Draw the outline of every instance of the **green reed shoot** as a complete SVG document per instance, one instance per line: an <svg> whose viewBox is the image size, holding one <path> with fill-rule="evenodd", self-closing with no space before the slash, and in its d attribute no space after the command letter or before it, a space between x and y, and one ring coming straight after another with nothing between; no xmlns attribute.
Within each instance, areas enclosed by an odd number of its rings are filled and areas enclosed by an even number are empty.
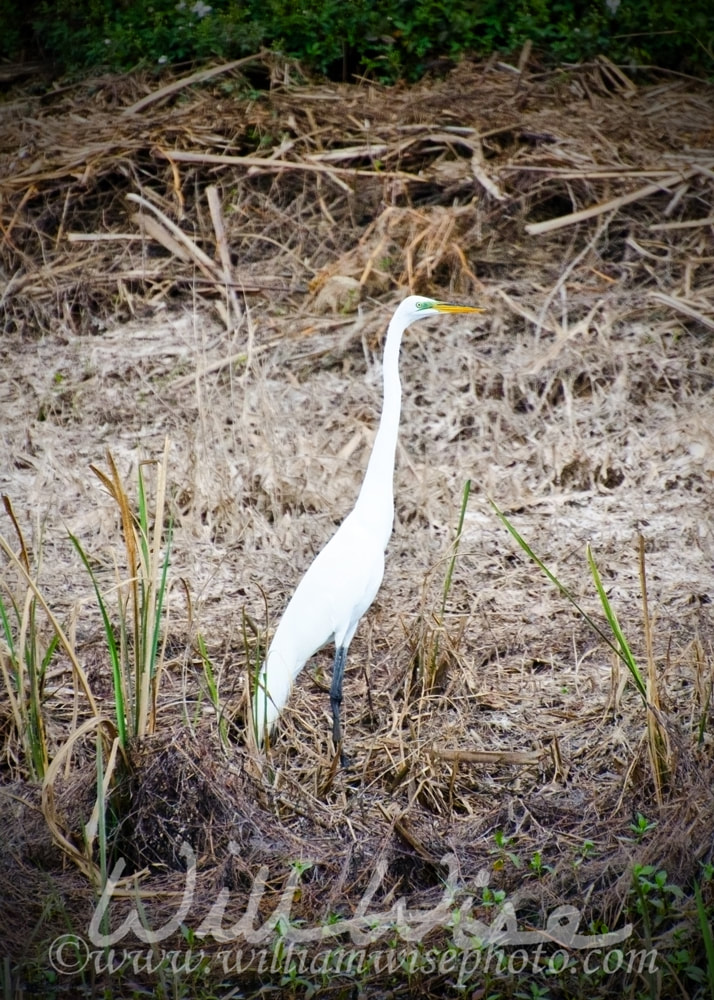
<svg viewBox="0 0 714 1000"><path fill-rule="evenodd" d="M471 480L467 479L464 484L455 537L452 546L452 551L444 581L442 602L439 623L440 628L443 628L446 609L462 535L464 521L472 484ZM438 662L440 633L438 628L434 635L433 647L430 659L432 666L432 674L436 673Z"/></svg>
<svg viewBox="0 0 714 1000"><path fill-rule="evenodd" d="M270 734L265 724L267 712L267 703L268 695L266 686L259 681L264 658L267 654L267 648L263 649L258 628L243 608L242 615L242 635L246 661L249 666L248 672L250 676L248 713L247 717L256 746L263 740L267 753L270 749ZM269 636L269 615L267 595L261 590L265 611L265 635ZM254 639L252 642L248 634L249 630L253 633Z"/></svg>
<svg viewBox="0 0 714 1000"><path fill-rule="evenodd" d="M164 537L168 451L168 441L159 463L140 463L137 479L137 507L134 511L111 453L107 453L109 474L95 467L91 467L119 508L127 571L123 576L117 567L117 581L111 589L117 597L117 627L113 623L109 612L108 591L102 589L87 554L74 536L70 536L92 581L102 617L112 674L117 725L121 745L125 747L129 736L143 737L154 730L156 705L164 652L159 646L161 623L165 605L172 533L170 522ZM153 514L150 509L144 465L157 465Z"/></svg>
<svg viewBox="0 0 714 1000"><path fill-rule="evenodd" d="M207 688L210 701L215 711L218 721L219 735L222 745L227 748L230 744L228 736L227 721L220 703L217 681L215 675L212 662L208 653L203 637L199 632L197 639L198 650L201 658Z"/></svg>
<svg viewBox="0 0 714 1000"><path fill-rule="evenodd" d="M431 691L437 686L445 668L448 664L448 655L441 653L441 639L444 632L444 621L463 530L464 521L471 490L471 480L467 479L463 487L455 536L452 542L442 589L441 605L438 611L422 612L415 624L413 633L410 637L413 661L412 675L408 682L410 690L419 677L422 694ZM449 636L450 641L454 647L459 637Z"/></svg>
<svg viewBox="0 0 714 1000"><path fill-rule="evenodd" d="M463 530L463 526L471 490L472 483L471 479L467 479L464 485L456 533L452 548L452 555L448 565L447 571L444 582L442 607L441 608L441 613L442 621L445 613L446 606L452 583L452 580Z"/></svg>
<svg viewBox="0 0 714 1000"><path fill-rule="evenodd" d="M95 575L90 562L78 539L70 533L69 537L80 557L91 579L102 618L109 657L112 670L116 723L122 746L127 746L126 713L125 707L126 693L121 655L116 640L107 605L103 598L101 589Z"/></svg>

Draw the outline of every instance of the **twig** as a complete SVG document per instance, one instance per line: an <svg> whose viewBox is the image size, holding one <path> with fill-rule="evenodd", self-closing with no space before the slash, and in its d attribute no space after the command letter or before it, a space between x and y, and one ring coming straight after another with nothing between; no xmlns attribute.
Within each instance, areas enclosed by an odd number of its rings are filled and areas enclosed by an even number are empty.
<svg viewBox="0 0 714 1000"><path fill-rule="evenodd" d="M213 279L222 277L213 260L199 248L195 242L178 226L173 222L154 204L140 195L133 193L128 193L127 199L152 212L166 229L189 253L198 267L208 277Z"/></svg>
<svg viewBox="0 0 714 1000"><path fill-rule="evenodd" d="M191 260L191 256L183 246L163 227L159 221L138 211L130 216L131 221L135 223L143 235L147 235L155 240L173 255L186 264Z"/></svg>
<svg viewBox="0 0 714 1000"><path fill-rule="evenodd" d="M432 758L457 762L487 764L506 764L527 765L537 763L544 757L544 750L530 751L483 751L453 750L434 748L429 748L428 753Z"/></svg>
<svg viewBox="0 0 714 1000"><path fill-rule="evenodd" d="M714 226L714 214L703 218L663 223L651 223L648 228L651 230L670 231L691 228L696 228L704 226Z"/></svg>
<svg viewBox="0 0 714 1000"><path fill-rule="evenodd" d="M209 185L206 190L207 199L216 238L216 242L223 270L226 294L233 312L235 326L239 325L243 317L243 312L237 296L233 282L232 265L226 235L220 198L217 188L213 185Z"/></svg>
<svg viewBox="0 0 714 1000"><path fill-rule="evenodd" d="M606 213L610 211L616 212L625 205L645 198L652 194L658 193L701 172L701 168L692 168L681 173L674 173L664 176L660 182L650 184L636 190L609 200L563 216L537 223L526 224L525 228L529 235L541 235Z"/></svg>
<svg viewBox="0 0 714 1000"><path fill-rule="evenodd" d="M714 318L704 314L690 303L680 298L659 292L650 292L650 298L660 302L679 312L692 318L706 326L710 329L714 329Z"/></svg>
<svg viewBox="0 0 714 1000"><path fill-rule="evenodd" d="M329 177L347 192L351 192L350 187L337 175L388 177L422 181L421 176L402 171L370 170L358 168L328 167L321 163L301 160L296 161L250 156L236 156L225 154L215 154L157 148L155 152L171 161L209 165L241 166L269 172L276 172L282 170L294 170L321 173Z"/></svg>
<svg viewBox="0 0 714 1000"><path fill-rule="evenodd" d="M261 54L256 54L206 69L179 79L153 92L122 111L123 116L136 114L160 100L196 83L200 83L219 75L230 71L240 66L254 62L261 61Z"/></svg>
<svg viewBox="0 0 714 1000"><path fill-rule="evenodd" d="M225 358L221 358L187 375L175 380L171 384L171 389L179 389L197 380L210 373L235 364L245 364L248 359L248 355L246 351L241 351ZM268 344L260 344L253 348L252 353L261 353L267 350L274 345Z"/></svg>

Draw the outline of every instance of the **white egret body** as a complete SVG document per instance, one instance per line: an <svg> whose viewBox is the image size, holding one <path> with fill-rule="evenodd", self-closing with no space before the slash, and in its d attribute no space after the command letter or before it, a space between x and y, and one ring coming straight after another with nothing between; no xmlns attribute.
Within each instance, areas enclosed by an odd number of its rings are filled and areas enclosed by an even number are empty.
<svg viewBox="0 0 714 1000"><path fill-rule="evenodd" d="M287 701L294 681L308 659L330 640L334 640L336 650L330 696L333 719L333 739L336 747L341 747L340 707L342 699L342 683L347 652L360 620L373 601L381 584L384 571L384 554L392 531L394 515L393 476L401 406L401 388L398 369L401 340L405 329L416 320L447 313L481 312L473 307L451 305L418 296L410 296L400 303L389 324L383 356L383 407L379 426L360 493L353 509L310 566L297 587L278 625L259 676L253 699L253 718L257 736L261 742L274 725Z"/></svg>

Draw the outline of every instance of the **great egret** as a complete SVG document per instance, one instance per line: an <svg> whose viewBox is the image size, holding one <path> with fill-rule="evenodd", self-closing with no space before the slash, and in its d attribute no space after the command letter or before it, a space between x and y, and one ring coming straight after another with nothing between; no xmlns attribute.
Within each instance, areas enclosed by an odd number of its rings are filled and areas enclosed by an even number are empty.
<svg viewBox="0 0 714 1000"><path fill-rule="evenodd" d="M389 324L383 356L383 407L378 429L362 486L354 508L309 567L294 593L278 625L259 675L252 703L255 731L260 744L273 727L287 701L294 681L308 659L331 639L335 642L335 656L330 695L335 749L341 751L342 738L340 718L343 680L347 652L360 620L375 598L384 574L384 553L392 531L394 514L393 475L401 405L401 389L398 365L402 335L411 322L446 313L477 313L483 310L468 306L453 305L418 296L409 296L399 305Z"/></svg>

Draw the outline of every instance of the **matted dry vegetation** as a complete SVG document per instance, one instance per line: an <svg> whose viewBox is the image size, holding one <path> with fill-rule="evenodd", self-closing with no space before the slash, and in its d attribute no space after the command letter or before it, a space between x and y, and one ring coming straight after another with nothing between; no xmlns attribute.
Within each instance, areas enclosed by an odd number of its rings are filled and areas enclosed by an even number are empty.
<svg viewBox="0 0 714 1000"><path fill-rule="evenodd" d="M671 957L679 947L705 968L691 887L713 860L712 605L714 94L705 84L669 77L639 85L606 62L549 74L465 62L444 80L407 88L312 86L265 56L160 90L144 77L108 78L47 92L14 92L1 108L4 143L0 157L3 284L2 485L42 566L38 584L56 615L71 621L77 652L102 709L111 715L109 666L90 583L66 535L78 536L108 588L122 547L117 512L88 466L104 467L107 448L128 480L170 440L169 492L174 528L166 655L155 734L130 748L131 774L116 794L112 856L126 856L154 927L174 913L185 882L182 840L199 856L195 904L183 923L195 930L223 887L230 891L224 926L241 917L260 865L268 866L257 922L273 912L293 865L311 862L290 913L309 928L354 915L379 865L384 871L371 908L432 907L442 898L447 854L454 855L461 901L488 923L496 912L482 882L514 904L521 925L541 929L556 906L568 903L601 930L636 923L632 944L658 948L659 974L533 976L552 996L659 995L705 996ZM390 311L409 290L481 305L483 318L415 326L402 345L403 415L396 473L397 516L384 584L349 653L344 712L349 771L335 770L328 743L329 649L302 673L266 767L244 741L244 697L257 637L280 613L298 577L353 503L365 466L380 404L379 350ZM22 975L40 982L50 940L69 929L85 937L94 906L92 886L54 842L8 715L3 712L1 897L4 946ZM643 704L612 655L517 547L491 510L491 497L591 614L600 614L584 551L589 540L622 626L642 664L650 634L672 767L659 804L648 759ZM55 786L53 823L78 847L95 798L94 741L82 741ZM444 996L458 985L454 971L389 975L372 968L359 975L304 977L327 993ZM55 754L87 711L60 656L48 671L44 701L50 750ZM639 914L631 867L656 865L685 896L662 896L672 912ZM195 644L200 631L215 668L231 746L222 746ZM474 484L445 610L442 594L464 483ZM467 995L511 995L519 984L474 972ZM217 964L209 981L257 989L272 976L255 968L225 978ZM651 629L645 629L638 562L638 537L644 537ZM448 947L453 929L439 926L425 939L436 955ZM175 994L203 996L207 981L183 976ZM632 830L638 812L654 825L639 837ZM6 566L5 593L21 588ZM179 931L164 946L187 945Z"/></svg>

